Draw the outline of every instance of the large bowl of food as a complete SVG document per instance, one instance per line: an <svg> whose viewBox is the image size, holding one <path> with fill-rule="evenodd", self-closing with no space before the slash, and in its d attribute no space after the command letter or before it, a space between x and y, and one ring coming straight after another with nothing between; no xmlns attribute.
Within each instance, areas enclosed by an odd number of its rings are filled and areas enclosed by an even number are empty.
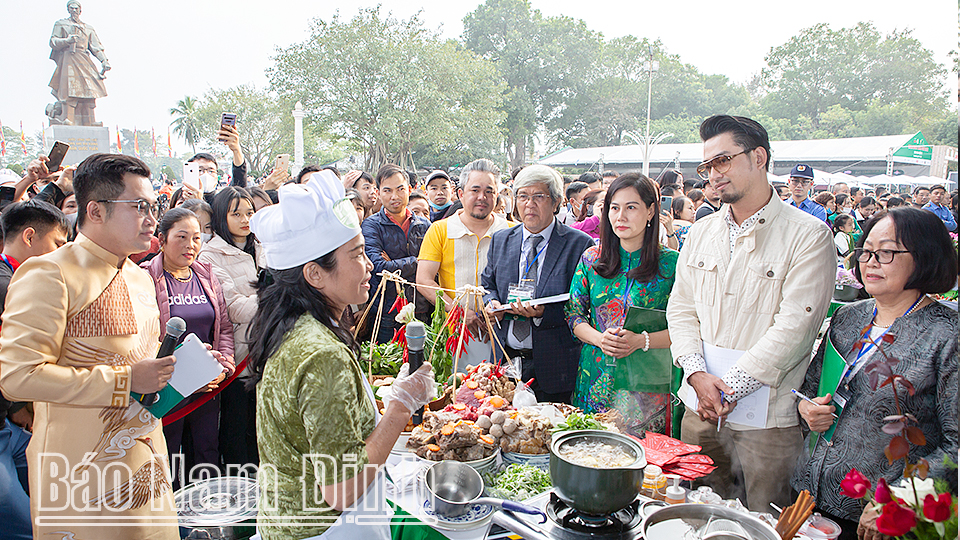
<svg viewBox="0 0 960 540"><path fill-rule="evenodd" d="M643 480L643 469L646 464L643 448L628 436L609 431L591 430L557 432L553 439L550 448L550 476L558 497L572 507L586 514L599 515L614 513L628 506L637 496Z"/></svg>

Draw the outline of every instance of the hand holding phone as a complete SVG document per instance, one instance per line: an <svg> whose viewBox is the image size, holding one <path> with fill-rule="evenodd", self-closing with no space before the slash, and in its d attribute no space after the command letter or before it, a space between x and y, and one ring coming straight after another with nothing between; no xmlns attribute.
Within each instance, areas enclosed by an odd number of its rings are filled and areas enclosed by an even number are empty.
<svg viewBox="0 0 960 540"><path fill-rule="evenodd" d="M235 126L236 124L237 115L234 113L224 112L221 116L220 126Z"/></svg>
<svg viewBox="0 0 960 540"><path fill-rule="evenodd" d="M672 207L673 197L671 196L661 196L660 202L661 206L661 213L667 213L671 212Z"/></svg>
<svg viewBox="0 0 960 540"><path fill-rule="evenodd" d="M69 148L68 144L57 140L50 151L46 165L49 172L53 172L58 171Z"/></svg>
<svg viewBox="0 0 960 540"><path fill-rule="evenodd" d="M290 163L290 154L279 154L276 158L274 168L276 170L285 170L289 169Z"/></svg>

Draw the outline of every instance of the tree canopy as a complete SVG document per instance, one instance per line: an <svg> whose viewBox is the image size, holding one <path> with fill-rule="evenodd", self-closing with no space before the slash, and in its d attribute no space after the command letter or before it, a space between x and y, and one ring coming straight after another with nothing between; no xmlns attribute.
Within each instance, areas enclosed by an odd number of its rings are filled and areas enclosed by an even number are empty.
<svg viewBox="0 0 960 540"><path fill-rule="evenodd" d="M498 139L503 87L494 65L465 50L457 42L441 40L435 31L428 30L416 15L405 21L382 15L378 7L362 10L349 21L335 15L330 22L314 19L310 38L278 52L268 74L272 87L284 100L301 100L308 115L325 126L331 133L355 143L366 152L366 169L374 171L387 161L415 169L415 151L425 153L490 147L489 141Z"/></svg>

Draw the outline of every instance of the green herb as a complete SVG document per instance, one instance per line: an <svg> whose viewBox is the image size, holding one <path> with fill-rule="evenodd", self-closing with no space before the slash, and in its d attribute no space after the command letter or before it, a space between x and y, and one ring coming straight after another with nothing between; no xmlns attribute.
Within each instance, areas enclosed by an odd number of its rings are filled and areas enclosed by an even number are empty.
<svg viewBox="0 0 960 540"><path fill-rule="evenodd" d="M373 375L377 375L396 376L399 372L402 363L403 353L403 349L401 345L397 343L389 342L376 345L373 351L372 366L371 370ZM366 359L370 359L370 342L364 342L361 347L361 358Z"/></svg>
<svg viewBox="0 0 960 540"><path fill-rule="evenodd" d="M521 464L511 464L489 480L489 484L493 493L500 497L515 500L525 500L551 489L552 483L548 473L534 466Z"/></svg>
<svg viewBox="0 0 960 540"><path fill-rule="evenodd" d="M555 432L581 430L607 430L606 426L599 422L593 414L584 414L573 412L568 416L564 422L556 426L551 432Z"/></svg>

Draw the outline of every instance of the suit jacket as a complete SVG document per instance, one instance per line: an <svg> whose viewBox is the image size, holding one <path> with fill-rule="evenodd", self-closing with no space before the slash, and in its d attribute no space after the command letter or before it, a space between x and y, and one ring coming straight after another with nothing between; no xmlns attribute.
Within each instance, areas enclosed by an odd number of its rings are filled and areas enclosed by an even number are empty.
<svg viewBox="0 0 960 540"><path fill-rule="evenodd" d="M563 302L545 305L543 317L539 325L532 324L533 356L535 376L541 388L548 393L559 393L572 391L575 386L581 344L573 337L565 319ZM595 243L588 235L565 225L555 220L555 226L547 247L535 294L536 298L568 293L576 267L584 251ZM487 264L481 276L481 285L488 293L484 298L485 303L495 299L502 304L507 304L509 284L519 283L519 271L523 234L523 227L519 226L494 233L487 256ZM495 330L502 344L506 344L506 334L510 325L505 324Z"/></svg>

